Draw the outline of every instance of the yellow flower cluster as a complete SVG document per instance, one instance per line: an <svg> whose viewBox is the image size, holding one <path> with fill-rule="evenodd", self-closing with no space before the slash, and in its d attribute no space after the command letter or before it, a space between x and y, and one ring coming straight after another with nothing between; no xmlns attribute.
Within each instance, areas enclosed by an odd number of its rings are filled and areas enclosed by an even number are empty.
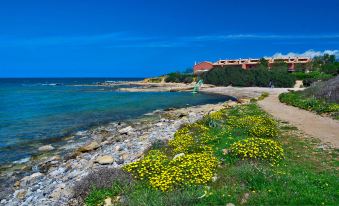
<svg viewBox="0 0 339 206"><path fill-rule="evenodd" d="M216 158L212 154L207 152L201 153L193 153L184 155L170 161L166 168L162 172L160 175L157 175L150 178L150 185L155 188L165 191L184 185L197 185L204 184L210 181L214 175L214 171L217 166L218 162Z"/></svg>
<svg viewBox="0 0 339 206"><path fill-rule="evenodd" d="M174 135L174 139L170 140L168 144L173 148L173 152L176 153L187 152L190 148L193 144L194 146L194 140L192 135L190 134L183 134L177 133Z"/></svg>
<svg viewBox="0 0 339 206"><path fill-rule="evenodd" d="M205 151L204 149L206 144L218 138L217 136L212 135L208 134L209 128L204 125L200 123L193 123L195 124L188 125L178 130L175 134L173 139L169 141L169 146L173 148L173 152L175 153Z"/></svg>
<svg viewBox="0 0 339 206"><path fill-rule="evenodd" d="M278 132L277 123L272 119L266 116L262 115L255 115L253 116L247 116L237 119L235 117L231 117L229 123L230 124L235 127L243 128L247 129L248 133L250 136L271 138L277 136Z"/></svg>
<svg viewBox="0 0 339 206"><path fill-rule="evenodd" d="M283 149L279 143L273 140L253 137L247 139L236 142L237 143L232 144L230 148L232 153L233 154L243 159L255 159L266 160L272 163L272 164L276 164L277 163L284 158L284 153Z"/></svg>
<svg viewBox="0 0 339 206"><path fill-rule="evenodd" d="M138 161L130 163L122 168L126 171L132 174L133 177L143 180L159 174L163 171L166 164L167 164L168 160L167 156L165 154L158 150L151 150L144 158Z"/></svg>
<svg viewBox="0 0 339 206"><path fill-rule="evenodd" d="M209 114L208 117L214 120L220 120L224 119L225 114L224 110L220 110Z"/></svg>
<svg viewBox="0 0 339 206"><path fill-rule="evenodd" d="M157 150L152 150L145 158L136 162L128 164L124 168L124 170L131 173L134 177L139 179L148 181L151 186L160 190L165 191L171 190L171 189L185 185L193 185L204 184L208 182L212 179L215 169L218 163L217 159L213 156L211 152L194 153L188 154L183 155L171 160L167 158L165 154Z"/></svg>

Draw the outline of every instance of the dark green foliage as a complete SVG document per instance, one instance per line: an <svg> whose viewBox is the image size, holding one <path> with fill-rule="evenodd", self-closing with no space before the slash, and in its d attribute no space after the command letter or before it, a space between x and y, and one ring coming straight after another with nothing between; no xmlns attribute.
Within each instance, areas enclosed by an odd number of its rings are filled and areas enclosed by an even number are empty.
<svg viewBox="0 0 339 206"><path fill-rule="evenodd" d="M262 67L268 68L269 64L268 60L264 59L266 58L261 58L259 61L259 66L264 66Z"/></svg>
<svg viewBox="0 0 339 206"><path fill-rule="evenodd" d="M321 67L321 71L327 74L332 75L338 75L339 73L339 62L334 62L336 63L326 64Z"/></svg>
<svg viewBox="0 0 339 206"><path fill-rule="evenodd" d="M166 78L165 77L165 82L183 83L189 83L193 82L193 75L191 74L183 73L175 72L177 73L172 73L168 74Z"/></svg>
<svg viewBox="0 0 339 206"><path fill-rule="evenodd" d="M217 67L205 73L201 76L205 83L212 84L219 86L228 86L230 85L235 86L246 87L250 86L269 87L270 82L276 87L292 87L295 83L295 77L289 74L286 67L276 67L273 69L269 70L263 67L259 67L254 69L246 70L239 68L229 68Z"/></svg>

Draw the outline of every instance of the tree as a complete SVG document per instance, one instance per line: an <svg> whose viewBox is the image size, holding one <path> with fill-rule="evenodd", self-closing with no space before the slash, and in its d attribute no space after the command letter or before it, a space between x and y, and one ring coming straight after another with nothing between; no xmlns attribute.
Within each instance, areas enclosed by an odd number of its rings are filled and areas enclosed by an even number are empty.
<svg viewBox="0 0 339 206"><path fill-rule="evenodd" d="M268 68L268 64L269 66L268 61L268 60L264 58L261 58L259 61L259 65L257 66L260 66Z"/></svg>

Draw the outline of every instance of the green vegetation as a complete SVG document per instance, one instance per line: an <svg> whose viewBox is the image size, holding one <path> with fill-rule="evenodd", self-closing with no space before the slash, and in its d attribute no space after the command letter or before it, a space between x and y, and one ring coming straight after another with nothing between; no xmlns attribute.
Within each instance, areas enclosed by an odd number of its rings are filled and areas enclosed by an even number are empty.
<svg viewBox="0 0 339 206"><path fill-rule="evenodd" d="M144 80L145 82L156 83L161 83L163 78L164 77L156 77L152 78L148 78Z"/></svg>
<svg viewBox="0 0 339 206"><path fill-rule="evenodd" d="M258 100L262 100L269 96L269 93L267 92L263 92L258 98Z"/></svg>
<svg viewBox="0 0 339 206"><path fill-rule="evenodd" d="M317 71L311 71L307 73L303 72L295 72L291 74L297 78L295 79L302 80L303 80L303 85L305 86L309 86L313 83L318 81L322 81L327 80L333 77L333 75Z"/></svg>
<svg viewBox="0 0 339 206"><path fill-rule="evenodd" d="M244 70L238 67L233 68L217 67L205 73L203 73L201 77L205 83L213 84L219 86L227 86L231 85L234 86L247 87L251 86L270 87L272 83L273 87L293 87L295 83L295 80L303 80L303 85L308 87L313 83L319 81L327 80L339 74L339 62L336 62L334 55L326 55L315 57L312 62L311 62L306 65L304 64L295 65L296 69L296 72L288 73L288 64L282 61L274 64L271 69L268 69L268 61L262 57L259 61L259 65L255 69Z"/></svg>
<svg viewBox="0 0 339 206"><path fill-rule="evenodd" d="M306 110L313 111L319 114L328 114L334 118L339 120L339 104L335 103L329 103L321 99L318 99L314 97L310 97L306 96L304 92L295 92L291 91L293 92L284 93L279 95L279 100L284 103L297 107L301 108Z"/></svg>
<svg viewBox="0 0 339 206"><path fill-rule="evenodd" d="M338 193L337 189L338 173L335 168L337 151L330 151L315 149L314 143L295 136L294 131L288 126L274 121L255 104L249 104L221 110L206 116L196 123L183 126L175 135L174 139L169 142L155 145L142 159L125 167L134 177L129 183L119 184L119 178L129 179L124 176L114 176L113 182L110 187L97 189L87 182L91 189L84 201L88 205L102 204L105 197L110 197L115 200L120 198L119 205L225 205L229 203L248 205L335 205L338 201Z"/></svg>
<svg viewBox="0 0 339 206"><path fill-rule="evenodd" d="M222 67L217 67L207 72L203 73L201 77L205 83L212 84L219 86L230 86L228 85L246 87L252 86L269 87L271 83L273 87L293 87L295 83L296 78L288 73L287 67L284 66L272 68L271 70L260 66L256 68L248 70L245 70L241 68L228 68L226 69Z"/></svg>
<svg viewBox="0 0 339 206"><path fill-rule="evenodd" d="M166 76L165 81L166 82L183 83L192 83L194 79L194 78L193 74L189 73L184 73L174 72L176 73L171 73Z"/></svg>

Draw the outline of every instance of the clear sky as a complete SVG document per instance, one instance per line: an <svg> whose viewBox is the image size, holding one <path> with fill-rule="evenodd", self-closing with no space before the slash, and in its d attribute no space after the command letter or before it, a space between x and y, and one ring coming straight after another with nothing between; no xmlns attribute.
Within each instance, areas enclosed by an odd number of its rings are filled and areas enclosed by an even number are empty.
<svg viewBox="0 0 339 206"><path fill-rule="evenodd" d="M338 56L339 42L339 0L299 1L284 0L275 1L251 0L245 1L237 0L203 0L190 1L184 0L153 1L141 0L130 1L124 0L55 0L27 1L9 0L0 2L0 77L144 77L182 70L193 65L195 61L199 62L204 60L215 61L221 58L241 58L269 56L279 53L286 54L290 52L311 54L320 54L326 49Z"/></svg>

